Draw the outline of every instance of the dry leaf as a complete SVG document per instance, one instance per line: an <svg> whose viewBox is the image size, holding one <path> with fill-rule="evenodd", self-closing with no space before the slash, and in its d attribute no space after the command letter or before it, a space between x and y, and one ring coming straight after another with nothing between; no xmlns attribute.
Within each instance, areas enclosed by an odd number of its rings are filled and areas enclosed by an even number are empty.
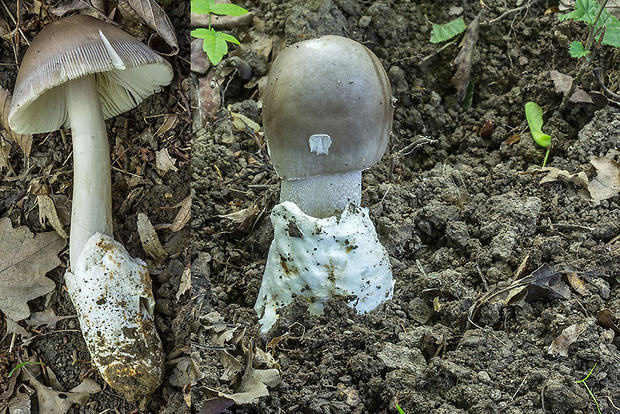
<svg viewBox="0 0 620 414"><path fill-rule="evenodd" d="M165 54L171 56L178 54L179 47L174 28L170 20L164 11L155 0L123 0L135 13L167 43L171 47L172 51Z"/></svg>
<svg viewBox="0 0 620 414"><path fill-rule="evenodd" d="M8 403L8 409L9 414L31 414L31 404L30 397L35 391L28 387L24 384L21 384L18 388L15 393L11 399ZM15 376L11 378L18 378Z"/></svg>
<svg viewBox="0 0 620 414"><path fill-rule="evenodd" d="M175 114L166 114L164 120L162 124L155 133L155 137L158 137L162 135L169 130L174 128L178 122L178 116Z"/></svg>
<svg viewBox="0 0 620 414"><path fill-rule="evenodd" d="M480 18L480 14L478 14L474 20L469 24L464 36L461 44L462 46L461 50L455 59L452 64L456 67L456 73L450 81L457 91L458 101L460 104L465 98L470 80L470 77L472 66L473 55L478 38Z"/></svg>
<svg viewBox="0 0 620 414"><path fill-rule="evenodd" d="M232 122L234 127L239 131L248 131L248 129L256 133L260 131L260 126L255 122L249 118L242 114L233 112L230 113L233 119ZM230 110L230 105L229 108Z"/></svg>
<svg viewBox="0 0 620 414"><path fill-rule="evenodd" d="M156 151L156 167L160 174L164 175L171 170L176 172L178 169L175 165L176 160L171 158L166 148L162 149L163 150Z"/></svg>
<svg viewBox="0 0 620 414"><path fill-rule="evenodd" d="M56 208L53 199L48 195L37 195L37 202L39 210L39 221L42 227L45 228L45 220L47 219L51 225L62 238L67 239L68 237L58 216Z"/></svg>
<svg viewBox="0 0 620 414"><path fill-rule="evenodd" d="M588 186L588 191L590 194L592 200L597 204L601 201L616 196L620 191L620 164L613 160L605 157L594 157L589 161L597 169L597 176L592 179Z"/></svg>
<svg viewBox="0 0 620 414"><path fill-rule="evenodd" d="M192 201L191 196L187 196L180 204L180 209L177 214L170 228L171 232L176 232L182 229L187 223L191 217L191 207Z"/></svg>
<svg viewBox="0 0 620 414"><path fill-rule="evenodd" d="M8 136L21 148L25 156L29 157L33 141L33 136L29 134L24 135L15 133L10 129L8 121L8 116L11 104L11 96L10 92L0 86L0 125L4 129L9 132Z"/></svg>
<svg viewBox="0 0 620 414"><path fill-rule="evenodd" d="M191 270L190 265L187 265L182 273L178 291L177 290L176 297L177 301L179 301L182 295L189 291L191 288Z"/></svg>
<svg viewBox="0 0 620 414"><path fill-rule="evenodd" d="M137 227L143 249L147 254L157 262L161 262L166 259L167 253L164 249L161 243L154 227L146 214L142 213L138 213L137 223Z"/></svg>
<svg viewBox="0 0 620 414"><path fill-rule="evenodd" d="M554 83L555 91L564 95L568 93L571 87L573 82L573 78L571 76L563 74L556 70L550 70L550 76Z"/></svg>
<svg viewBox="0 0 620 414"><path fill-rule="evenodd" d="M66 245L66 240L62 238L55 232L42 233L34 236L26 226L12 228L10 218L2 218L0 222L0 258L4 258L0 263L0 310L11 319L16 321L28 318L30 314L27 302L55 290L55 283L44 275L61 264L58 254Z"/></svg>
<svg viewBox="0 0 620 414"><path fill-rule="evenodd" d="M567 274L567 278L571 287L581 295L584 296L588 294L588 290L583 282L576 272L568 272Z"/></svg>
<svg viewBox="0 0 620 414"><path fill-rule="evenodd" d="M574 103L587 103L594 104L594 103L590 95L584 90L580 88L576 88L576 89L573 94L569 100Z"/></svg>
<svg viewBox="0 0 620 414"><path fill-rule="evenodd" d="M83 380L79 385L67 392L63 391L57 391L44 385L40 382L25 368L31 386L36 389L39 406L39 412L49 414L63 414L67 413L73 404L84 405L91 394L101 391L101 388L94 380L88 379Z"/></svg>
<svg viewBox="0 0 620 414"><path fill-rule="evenodd" d="M44 325L51 329L55 329L58 322L62 320L77 317L74 315L57 316L52 308L48 308L43 311L39 312L35 312L31 314L30 318L25 321L28 325L34 327L38 327Z"/></svg>
<svg viewBox="0 0 620 414"><path fill-rule="evenodd" d="M559 169L554 167L543 167L537 171L546 172L550 172L546 176L541 179L540 184L557 181L558 177L563 176L570 180L576 185L584 187L587 187L588 183L588 178L586 173L582 171L582 172L571 174L568 171Z"/></svg>
<svg viewBox="0 0 620 414"><path fill-rule="evenodd" d="M548 350L548 354L552 355L555 357L559 356L568 357L568 349L588 327L590 325L586 322L583 323L571 325L563 330L561 335L560 335L553 340Z"/></svg>

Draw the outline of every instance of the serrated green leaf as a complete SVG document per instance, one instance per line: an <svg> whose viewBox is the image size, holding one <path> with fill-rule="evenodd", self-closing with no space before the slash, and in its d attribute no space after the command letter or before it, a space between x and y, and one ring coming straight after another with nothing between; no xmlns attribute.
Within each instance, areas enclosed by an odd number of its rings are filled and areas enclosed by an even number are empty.
<svg viewBox="0 0 620 414"><path fill-rule="evenodd" d="M430 40L431 43L439 43L450 39L465 31L467 27L462 17L460 17L443 25L436 24L432 23L432 32Z"/></svg>
<svg viewBox="0 0 620 414"><path fill-rule="evenodd" d="M614 16L610 14L607 20L606 24L606 28L603 39L602 43L605 45L609 45L613 47L620 47L620 21Z"/></svg>
<svg viewBox="0 0 620 414"><path fill-rule="evenodd" d="M595 19L600 6L596 1L592 0L577 0L575 3L575 10L569 13L563 15L559 15L559 20L565 20L570 19L584 22L590 25L594 24Z"/></svg>
<svg viewBox="0 0 620 414"><path fill-rule="evenodd" d="M542 109L539 105L534 102L529 101L525 106L525 111L527 122L530 128L531 133L535 142L540 146L545 148L551 146L551 138L549 135L542 133L543 119L543 113Z"/></svg>
<svg viewBox="0 0 620 414"><path fill-rule="evenodd" d="M220 15L235 16L240 16L248 13L248 10L234 4L228 3L217 3L212 7L211 12L212 13Z"/></svg>
<svg viewBox="0 0 620 414"><path fill-rule="evenodd" d="M191 12L193 13L202 14L206 14L214 12L212 10L214 6L214 0L191 0Z"/></svg>
<svg viewBox="0 0 620 414"><path fill-rule="evenodd" d="M587 50L585 50L583 43L579 41L575 41L570 44L569 49L568 51L571 57L576 58L580 58L586 56L591 52Z"/></svg>

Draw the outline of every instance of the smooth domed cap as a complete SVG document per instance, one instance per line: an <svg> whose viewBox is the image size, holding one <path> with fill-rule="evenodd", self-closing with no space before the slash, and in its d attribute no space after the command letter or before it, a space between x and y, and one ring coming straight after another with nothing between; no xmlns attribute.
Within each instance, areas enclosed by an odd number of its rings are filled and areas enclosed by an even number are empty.
<svg viewBox="0 0 620 414"><path fill-rule="evenodd" d="M296 43L281 52L271 68L264 96L263 121L272 163L279 176L285 179L295 179L328 174L338 174L366 169L381 159L387 145L393 117L391 88L386 72L378 58L366 47L352 40L337 36L324 36L319 38Z"/></svg>
<svg viewBox="0 0 620 414"><path fill-rule="evenodd" d="M104 119L109 118L132 109L148 96L159 91L161 86L169 84L174 74L169 63L147 46L121 29L90 16L78 15L58 20L46 26L35 38L25 54L16 82L9 115L9 124L14 131L20 133L38 133L54 131L62 126L69 127L63 88L64 82L95 73Z"/></svg>

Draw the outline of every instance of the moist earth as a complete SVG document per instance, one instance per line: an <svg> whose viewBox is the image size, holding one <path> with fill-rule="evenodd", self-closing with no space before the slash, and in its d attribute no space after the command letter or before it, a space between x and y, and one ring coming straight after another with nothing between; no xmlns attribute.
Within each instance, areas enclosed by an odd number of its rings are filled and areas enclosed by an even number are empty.
<svg viewBox="0 0 620 414"><path fill-rule="evenodd" d="M594 156L619 161L620 113L619 102L604 97L591 69L578 85L595 97L594 103L570 103L560 115L556 112L564 95L556 90L549 71L575 76L580 62L568 56L569 43L587 37L584 24L559 20L558 1L445 2L314 0L245 2L254 15L253 26L229 25L229 32L248 42L259 34L271 38L272 52L265 58L250 47L239 54L254 68L254 77L247 82L233 72L221 83L219 93L210 92L206 75L192 74L198 94L192 143L192 305L196 316L191 338L200 375L193 389L193 406L197 413L220 392L230 394L246 391L243 378L259 370L279 369L279 381L253 403L201 412L260 413L397 413L396 404L406 413L584 413L589 412L620 413L620 342L617 318L620 313L620 199L617 195L595 203L585 186L599 175L591 162ZM393 299L366 315L356 314L343 297L328 301L323 316L309 315L301 298L284 308L273 330L261 336L254 307L273 234L269 213L279 199L279 179L271 166L261 131L235 127L235 112L261 124L261 81L276 53L286 45L325 34L344 35L365 45L380 58L390 78L395 102L395 118L388 150L380 163L363 172L362 205L369 209L380 239L389 252L396 282ZM445 23L460 15L469 24L480 12L480 28L472 62L473 97L471 107L463 108L450 81L456 70L451 64L460 50L457 41L443 48L429 42L431 22ZM546 151L534 143L525 120L524 104L535 100L545 110L544 130L553 140L547 167L567 172L544 182L553 171L540 170ZM620 88L619 51L604 46L590 68L603 68L602 80L612 92ZM585 173L583 182L569 175Z"/></svg>

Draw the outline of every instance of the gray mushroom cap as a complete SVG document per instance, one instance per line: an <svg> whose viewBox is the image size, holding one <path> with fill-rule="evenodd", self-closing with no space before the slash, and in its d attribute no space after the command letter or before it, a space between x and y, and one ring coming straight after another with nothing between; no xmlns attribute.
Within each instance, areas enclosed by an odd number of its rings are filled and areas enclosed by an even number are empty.
<svg viewBox="0 0 620 414"><path fill-rule="evenodd" d="M95 74L104 120L130 110L172 80L173 72L170 64L144 44L119 28L86 15L75 15L49 24L38 34L25 54L16 82L9 115L9 124L14 131L20 133L40 133L54 131L62 126L70 127L62 85L69 80Z"/></svg>
<svg viewBox="0 0 620 414"><path fill-rule="evenodd" d="M264 96L263 121L271 159L276 171L281 178L289 180L329 174L339 174L364 170L380 160L386 148L393 120L392 95L390 85L386 72L378 58L366 47L352 40L337 36L325 36L293 44L281 52L272 66Z"/></svg>

